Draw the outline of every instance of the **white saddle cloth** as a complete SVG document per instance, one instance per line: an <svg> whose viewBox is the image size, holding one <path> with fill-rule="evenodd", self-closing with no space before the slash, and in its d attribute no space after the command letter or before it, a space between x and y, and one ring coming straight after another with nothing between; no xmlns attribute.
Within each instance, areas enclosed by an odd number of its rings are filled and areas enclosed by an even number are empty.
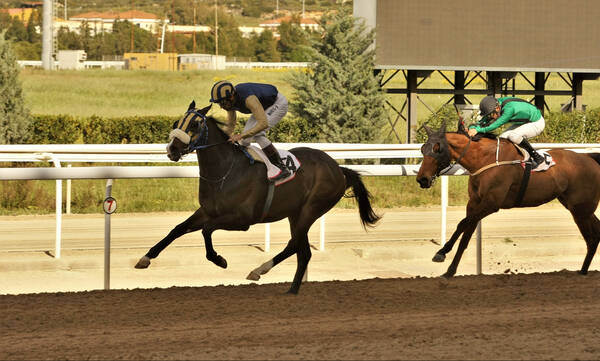
<svg viewBox="0 0 600 361"><path fill-rule="evenodd" d="M288 168L290 171L290 176L277 181L275 184L276 186L287 182L293 180L295 176L298 169L300 168L301 164L294 154L286 150L277 149L277 150L282 161ZM271 179L277 176L281 171L279 168L272 164L268 158L265 154L263 150L255 146L251 145L246 148L255 161L261 162L265 164L267 168L267 178Z"/></svg>

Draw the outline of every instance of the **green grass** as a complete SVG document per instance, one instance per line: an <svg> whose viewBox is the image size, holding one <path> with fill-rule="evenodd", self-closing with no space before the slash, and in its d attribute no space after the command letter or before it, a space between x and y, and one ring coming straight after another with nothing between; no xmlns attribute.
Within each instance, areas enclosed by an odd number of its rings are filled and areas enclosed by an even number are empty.
<svg viewBox="0 0 600 361"><path fill-rule="evenodd" d="M75 71L45 71L37 69L24 69L20 74L27 106L34 114L67 114L75 116L87 116L96 115L104 117L164 115L175 116L180 115L187 110L188 104L195 99L198 105L208 104L212 85L218 80L227 79L235 83L242 82L264 82L274 84L283 94L292 94L292 87L284 80L291 70L254 70L192 71L178 72L156 71L95 70ZM218 107L214 107L212 114L225 115Z"/></svg>

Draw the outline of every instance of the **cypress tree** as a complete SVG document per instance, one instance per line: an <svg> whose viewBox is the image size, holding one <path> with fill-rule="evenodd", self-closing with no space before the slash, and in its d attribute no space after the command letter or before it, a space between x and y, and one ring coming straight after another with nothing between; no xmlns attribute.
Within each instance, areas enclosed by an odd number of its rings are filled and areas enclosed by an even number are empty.
<svg viewBox="0 0 600 361"><path fill-rule="evenodd" d="M358 143L374 142L382 139L381 129L388 115L384 108L385 96L379 85L379 78L373 74L375 50L371 47L375 35L374 30L368 31L364 22L354 18L348 7L342 7L337 13L324 16L321 21L321 27L325 30L322 38L313 42L310 53L310 65L307 71L293 74L292 83L295 90L296 99L289 104L292 114L318 127L318 141Z"/></svg>
<svg viewBox="0 0 600 361"><path fill-rule="evenodd" d="M0 33L0 144L8 144L25 143L29 141L30 137L30 132L32 123L27 110L24 105L24 99L21 85L18 78L19 72L19 66L13 52L9 41L5 39L5 30Z"/></svg>

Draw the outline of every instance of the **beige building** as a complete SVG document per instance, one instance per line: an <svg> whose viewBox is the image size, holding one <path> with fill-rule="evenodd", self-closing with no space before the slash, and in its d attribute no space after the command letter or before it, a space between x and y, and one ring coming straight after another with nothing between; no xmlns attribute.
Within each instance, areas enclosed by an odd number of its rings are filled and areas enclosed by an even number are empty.
<svg viewBox="0 0 600 361"><path fill-rule="evenodd" d="M125 69L132 70L138 70L142 69L149 70L178 71L178 58L177 53L125 53L123 57L125 64Z"/></svg>

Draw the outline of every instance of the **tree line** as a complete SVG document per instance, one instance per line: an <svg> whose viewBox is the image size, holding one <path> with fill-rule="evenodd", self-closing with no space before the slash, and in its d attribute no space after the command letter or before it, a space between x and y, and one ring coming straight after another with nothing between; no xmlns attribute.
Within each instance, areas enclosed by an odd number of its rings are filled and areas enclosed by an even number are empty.
<svg viewBox="0 0 600 361"><path fill-rule="evenodd" d="M220 9L217 15L218 21L218 49L219 55L245 58L255 61L273 62L284 61L299 62L309 60L306 48L313 39L320 37L319 33L301 28L299 15L292 16L290 20L282 22L279 31L280 36L277 40L268 29L259 34L253 33L248 37L243 36L234 17ZM83 22L78 32L72 31L63 27L58 30L57 35L58 50L85 50L89 60L102 60L104 56L119 56L127 52L156 52L160 47L161 36L142 29L126 20L117 20L113 25L113 31L94 34L90 24ZM40 11L34 11L26 25L17 18L4 13L0 13L0 31L5 30L5 38L12 43L18 60L39 60L41 56L41 35L36 32L36 28L41 30L42 20ZM166 33L164 37L163 51L181 54L188 53L215 54L216 48L214 27L211 32L199 32L192 34ZM214 24L214 12L204 13L203 23ZM132 37L134 48L130 48Z"/></svg>

